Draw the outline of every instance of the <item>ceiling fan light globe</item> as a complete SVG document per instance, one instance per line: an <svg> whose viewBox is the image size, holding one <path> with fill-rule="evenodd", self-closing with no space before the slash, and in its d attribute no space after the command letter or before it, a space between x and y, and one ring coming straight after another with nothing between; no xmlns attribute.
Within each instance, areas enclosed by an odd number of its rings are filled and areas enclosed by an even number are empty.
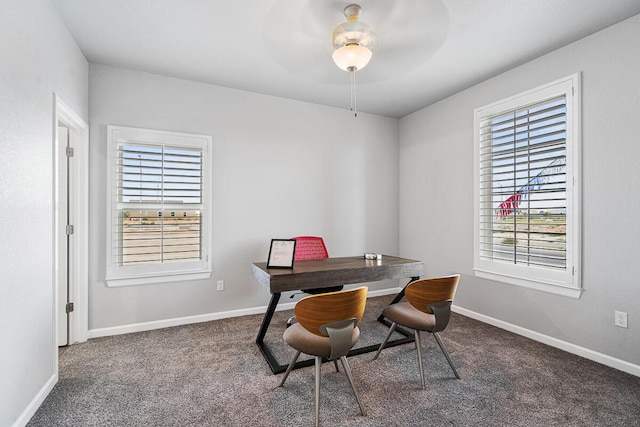
<svg viewBox="0 0 640 427"><path fill-rule="evenodd" d="M336 65L344 71L351 71L360 70L368 64L372 56L371 50L365 47L355 44L350 44L337 49L333 52L332 57Z"/></svg>

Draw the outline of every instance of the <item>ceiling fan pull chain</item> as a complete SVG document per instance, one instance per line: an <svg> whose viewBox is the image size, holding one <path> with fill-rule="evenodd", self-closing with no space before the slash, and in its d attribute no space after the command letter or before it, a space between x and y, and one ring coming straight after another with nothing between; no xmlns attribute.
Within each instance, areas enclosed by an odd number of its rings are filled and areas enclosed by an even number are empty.
<svg viewBox="0 0 640 427"><path fill-rule="evenodd" d="M351 79L351 109L354 113L354 117L357 117L357 104L356 89L355 70L351 70L353 71L350 71Z"/></svg>

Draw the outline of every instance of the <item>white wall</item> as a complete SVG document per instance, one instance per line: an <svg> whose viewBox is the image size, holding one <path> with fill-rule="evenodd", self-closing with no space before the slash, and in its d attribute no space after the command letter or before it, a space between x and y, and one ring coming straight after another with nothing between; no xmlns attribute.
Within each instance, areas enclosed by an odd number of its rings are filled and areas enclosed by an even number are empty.
<svg viewBox="0 0 640 427"><path fill-rule="evenodd" d="M402 119L400 125L400 251L404 256L423 259L428 274L435 275L460 272L462 276L455 304L468 310L636 365L640 365L640 290L637 272L637 260L640 253L639 189L640 185L640 119L640 19L639 15L480 84ZM476 108L575 72L583 72L583 98L583 296L577 300L475 278L473 274L473 112ZM613 326L614 309L628 312L629 329Z"/></svg>
<svg viewBox="0 0 640 427"><path fill-rule="evenodd" d="M251 262L266 261L270 239L310 234L324 237L330 256L349 256L370 251L398 255L398 120L362 113L356 118L348 111L139 72L90 64L91 177L90 190L91 243L90 278L90 330L265 306L271 296L253 280ZM210 280L155 285L109 288L105 286L106 128L108 124L206 134L213 136L213 274ZM399 285L395 281L372 284L370 290ZM225 291L216 292L216 280L225 280Z"/></svg>
<svg viewBox="0 0 640 427"><path fill-rule="evenodd" d="M5 426L26 422L57 376L54 322L53 241L53 92L57 94L85 121L88 117L88 64L48 0L9 0L3 2L0 17L0 59L0 201L0 222L3 236L0 241L0 341L2 348L0 359L0 425Z"/></svg>

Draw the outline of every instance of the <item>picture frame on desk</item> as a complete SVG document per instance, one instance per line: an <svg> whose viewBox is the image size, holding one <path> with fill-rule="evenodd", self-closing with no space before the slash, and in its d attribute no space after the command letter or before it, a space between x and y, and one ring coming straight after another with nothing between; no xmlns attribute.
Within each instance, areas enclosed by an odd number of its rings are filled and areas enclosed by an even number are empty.
<svg viewBox="0 0 640 427"><path fill-rule="evenodd" d="M276 268L289 269L293 269L296 240L291 239L272 239L269 252L267 264L268 269Z"/></svg>

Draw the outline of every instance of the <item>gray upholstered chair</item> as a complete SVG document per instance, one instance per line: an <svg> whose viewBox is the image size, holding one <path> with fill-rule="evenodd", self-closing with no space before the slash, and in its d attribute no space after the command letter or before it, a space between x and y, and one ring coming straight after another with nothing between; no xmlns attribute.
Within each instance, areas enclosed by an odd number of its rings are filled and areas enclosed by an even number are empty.
<svg viewBox="0 0 640 427"><path fill-rule="evenodd" d="M319 425L319 406L321 367L323 358L336 361L340 359L363 416L366 415L358 394L346 356L349 351L356 343L360 335L358 325L364 313L368 288L361 287L356 289L312 295L302 299L296 304L294 310L297 323L286 329L283 335L284 341L296 350L295 354L290 363L282 379L280 386L284 384L301 353L309 354L315 357L315 426Z"/></svg>
<svg viewBox="0 0 640 427"><path fill-rule="evenodd" d="M423 389L426 389L420 338L420 331L430 332L434 336L456 377L461 379L443 343L439 333L448 326L450 315L450 309L455 293L460 275L443 277L420 279L409 284L405 290L406 301L401 302L385 307L382 315L393 322L386 337L376 352L374 360L378 357L397 325L413 329L414 333L421 379Z"/></svg>

